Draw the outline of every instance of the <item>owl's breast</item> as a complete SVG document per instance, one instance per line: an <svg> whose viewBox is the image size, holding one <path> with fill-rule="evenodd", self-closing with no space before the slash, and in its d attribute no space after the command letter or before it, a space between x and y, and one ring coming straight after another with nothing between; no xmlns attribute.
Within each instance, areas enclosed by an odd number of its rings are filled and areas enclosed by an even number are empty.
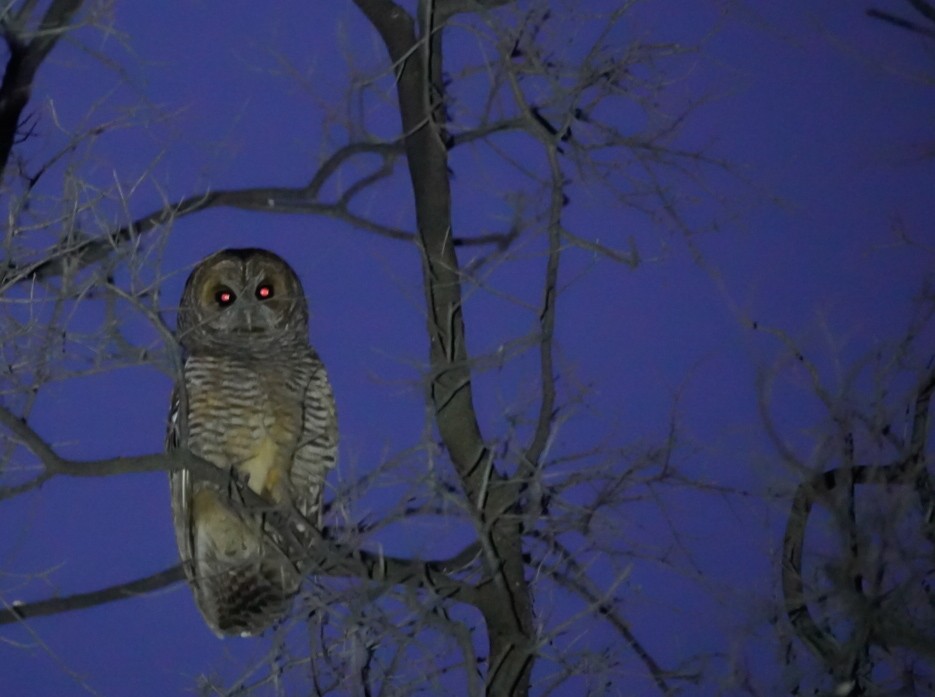
<svg viewBox="0 0 935 697"><path fill-rule="evenodd" d="M269 365L257 366L225 359L192 357L186 363L185 372L188 402L189 448L220 468L234 468L255 492L277 502L281 500L302 429L302 394L287 371Z"/></svg>

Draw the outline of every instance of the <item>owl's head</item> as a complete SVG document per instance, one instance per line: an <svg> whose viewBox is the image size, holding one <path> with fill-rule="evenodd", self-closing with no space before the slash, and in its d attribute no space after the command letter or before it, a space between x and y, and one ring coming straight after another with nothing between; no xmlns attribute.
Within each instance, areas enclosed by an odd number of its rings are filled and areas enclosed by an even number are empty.
<svg viewBox="0 0 935 697"><path fill-rule="evenodd" d="M194 268L185 285L178 314L178 337L184 348L190 352L205 350L269 349L293 346L298 342L307 346L308 322L307 302L298 276L284 260L272 252L256 248L222 250L206 258Z"/></svg>

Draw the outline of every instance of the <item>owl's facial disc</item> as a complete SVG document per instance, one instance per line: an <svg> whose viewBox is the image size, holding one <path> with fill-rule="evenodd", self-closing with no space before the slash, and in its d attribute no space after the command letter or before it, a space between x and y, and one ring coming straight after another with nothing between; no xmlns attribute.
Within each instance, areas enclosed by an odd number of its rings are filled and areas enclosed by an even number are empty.
<svg viewBox="0 0 935 697"><path fill-rule="evenodd" d="M271 253L256 249L240 250L222 250L204 262L191 274L186 285L187 299L180 308L179 330L182 343L189 352L200 348L230 350L236 353L240 348L268 352L280 346L287 347L307 342L308 313L302 285L295 273L283 260ZM243 342L246 337L256 338L258 342Z"/></svg>

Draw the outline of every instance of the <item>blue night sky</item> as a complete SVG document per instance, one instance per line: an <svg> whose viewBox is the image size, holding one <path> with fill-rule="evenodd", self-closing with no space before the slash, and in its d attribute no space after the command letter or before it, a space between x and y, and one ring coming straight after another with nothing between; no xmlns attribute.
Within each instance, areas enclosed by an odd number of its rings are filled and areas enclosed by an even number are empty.
<svg viewBox="0 0 935 697"><path fill-rule="evenodd" d="M630 133L691 107L673 144L728 164L727 168L689 164L683 173L660 171L683 216L681 230L657 207L640 213L617 195L629 182L572 183L564 223L574 235L625 252L635 244L643 262L635 269L577 246L562 255L556 343L560 412L550 458L601 448L580 465L614 471L677 434L672 462L692 485L640 485L604 534L615 560L593 557L593 577L603 582L624 571L620 611L658 663L704 671L698 694L744 694L735 675L747 671L755 694L783 694L789 682L783 666L778 561L788 496L804 474L783 461L766 437L758 410L758 376L773 376L773 418L809 468L821 469L820 432L829 421L804 372L790 369L781 338L749 326L781 330L815 364L828 391L858 399L875 391L871 368L855 374L854 365L877 352L891 352L907 329L933 267L933 42L866 17L862 3L645 0L613 30L610 41L625 47L634 39L699 47L659 66L671 80L651 116L608 101L609 116ZM94 206L84 232L94 235L198 191L254 186L302 186L323 158L347 141L346 114L360 115L373 137L394 138L399 132L392 78L380 40L351 1L226 4L190 1L171 8L117 2L107 28L83 27L61 42L40 71L31 102L39 136L19 147L26 160L46 158L75 134L104 122L111 126L50 173L37 195L52 197L75 185ZM180 219L144 242L150 260L137 276L121 266L114 281L126 289L157 281L170 323L188 272L203 256L223 247L260 246L275 250L297 269L310 300L312 341L328 367L339 407L341 456L325 497L431 434L424 388L427 348L420 257L415 244L381 237L327 216L264 214L218 208ZM270 638L218 640L205 626L186 585L179 584L147 596L0 628L0 695L193 695L203 674L229 687L264 663ZM148 575L177 563L165 474L155 473L84 479L60 478L0 506L0 604L82 592ZM484 359L475 373L475 399L484 436L500 448L528 440L538 396L536 348L508 348L537 328L545 235L529 233L505 257L485 263L465 289L468 350ZM161 452L171 383L160 337L143 316L123 306L127 339L158 356L153 363L50 381L40 391L28 422L67 458L88 459ZM455 233L467 237L508 230L521 196L534 208L538 192L518 169L546 170L542 155L517 135L451 151ZM379 528L366 544L396 555L446 556L466 542L464 524L426 517ZM378 478L348 506L351 520L378 520L421 486L425 452L416 452L404 468ZM408 176L401 161L394 174L355 202L356 212L412 233L414 214ZM658 694L639 659L617 645L620 661L604 694ZM446 45L449 70L478 63L477 33L461 18ZM567 37L555 22L542 31L559 56L578 56L596 28L584 15ZM453 124L476 117L486 82L475 74L453 85ZM553 588L536 597L537 618L556 624L581 608ZM571 626L595 647L620 641L595 619ZM104 311L88 300L69 325L93 333ZM904 376L892 382L889 407L900 413L913 382ZM334 199L369 160L339 172L325 192ZM31 460L21 452L0 486L25 481ZM373 78L365 99L347 106L348 84ZM460 247L462 269L491 248ZM569 682L557 694L585 694L588 684ZM533 678L545 680L556 664L542 660ZM900 12L907 3L879 0L881 6ZM22 405L4 385L4 405ZM612 3L591 2L595 15ZM524 160L509 166L498 153ZM930 321L919 335L933 339Z"/></svg>

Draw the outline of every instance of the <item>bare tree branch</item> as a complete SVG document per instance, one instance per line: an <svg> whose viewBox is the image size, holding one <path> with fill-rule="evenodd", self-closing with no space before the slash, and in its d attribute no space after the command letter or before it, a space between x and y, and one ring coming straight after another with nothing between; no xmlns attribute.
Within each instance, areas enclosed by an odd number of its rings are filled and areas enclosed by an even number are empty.
<svg viewBox="0 0 935 697"><path fill-rule="evenodd" d="M637 638L627 622L614 607L613 603L604 598L596 591L588 580L585 572L568 549L552 536L533 531L533 536L542 541L549 551L559 556L559 563L555 564L539 559L531 564L535 569L543 568L557 584L579 595L589 603L591 612L611 625L645 665L658 689L665 695L675 694L666 681L671 674L660 666ZM699 676L680 675L679 678L693 680Z"/></svg>
<svg viewBox="0 0 935 697"><path fill-rule="evenodd" d="M309 196L307 187L294 188L282 187L262 187L256 188L207 192L187 197L177 204L171 204L145 215L129 224L103 236L84 240L46 255L40 260L25 266L8 268L0 280L0 294L12 286L35 278L44 279L85 267L110 257L115 249L142 234L194 213L217 207L228 207L252 211L289 214L301 213L327 215L347 221L358 227L391 239L413 240L411 233L377 223L361 217L349 211L345 201L337 203L319 203Z"/></svg>
<svg viewBox="0 0 935 697"><path fill-rule="evenodd" d="M56 0L49 6L35 31L24 26L29 20L28 13L30 2L23 5L23 13L16 13L2 21L2 29L9 52L9 57L0 90L0 179L6 171L7 164L19 129L22 113L30 98L34 80L40 66L64 33L68 31L70 22L81 6L83 0Z"/></svg>
<svg viewBox="0 0 935 697"><path fill-rule="evenodd" d="M442 22L459 13L478 12L497 8L506 5L511 4L516 0L436 0L435 5L435 12L438 14L437 21Z"/></svg>
<svg viewBox="0 0 935 697"><path fill-rule="evenodd" d="M473 544L449 559L427 562L390 557L361 550L334 541L326 531L312 553L300 560L308 576L354 577L392 585L399 584L427 590L441 597L467 603L474 602L475 593L471 585L448 578L447 573L462 571L478 555L479 547ZM0 625L40 617L64 613L128 599L166 587L184 579L184 572L180 564L153 575L93 591L26 603L16 601L0 611Z"/></svg>
<svg viewBox="0 0 935 697"><path fill-rule="evenodd" d="M786 613L799 638L818 656L835 676L844 680L858 680L862 653L868 642L889 646L899 645L901 635L911 636L916 643L916 634L902 627L896 634L884 628L885 613L864 613L860 619L866 626L859 630L862 638L842 644L830 632L819 626L808 607L802 573L803 553L809 517L816 502L825 502L832 506L835 489L847 488L849 493L855 485L871 484L888 486L897 485L911 486L919 492L923 515L924 533L931 539L932 510L929 477L925 465L924 451L928 424L929 403L935 388L935 372L929 372L917 394L908 456L894 463L878 466L862 466L851 464L852 454L845 453L845 465L817 474L798 486L790 509L783 540L782 584ZM857 527L856 514L853 509L853 494L849 494L846 518L851 526ZM859 575L851 589L859 596L864 597ZM856 533L852 533L850 554L856 555Z"/></svg>
<svg viewBox="0 0 935 697"><path fill-rule="evenodd" d="M94 591L69 595L40 601L25 603L20 602L6 603L6 607L0 609L0 625L10 624L35 618L65 613L102 605L115 601L124 600L156 591L184 580L185 576L181 565L176 565L162 571L134 581L114 585Z"/></svg>
<svg viewBox="0 0 935 697"><path fill-rule="evenodd" d="M413 233L365 218L351 211L349 206L354 198L391 173L389 163L384 159L384 165L347 188L338 201L331 203L317 201L321 188L330 176L352 155L364 152L393 153L398 148L390 144L357 143L346 146L330 157L316 173L309 185L302 187L269 187L208 191L189 196L177 203L163 206L112 232L64 246L35 262L20 266L9 263L0 276L0 294L15 285L35 279L45 279L88 266L109 258L115 249L145 233L169 224L178 219L212 208L225 207L266 213L326 215L347 222L355 227L393 240L412 241L416 239ZM455 239L455 246L508 245L512 238L509 233L498 233Z"/></svg>
<svg viewBox="0 0 935 697"><path fill-rule="evenodd" d="M354 0L381 36L398 74L397 91L407 157L415 201L419 239L423 257L423 283L425 288L430 346L431 394L437 426L470 502L477 510L495 582L479 587L479 606L487 624L489 645L487 695L523 695L528 692L534 647L531 598L524 573L520 524L507 516L517 504L517 486L504 480L493 464L493 454L483 440L474 408L462 310L461 281L451 222L451 197L446 148L436 98L444 93L441 77L441 33L435 33L434 2L421 4L423 36L417 39L413 17L391 0Z"/></svg>
<svg viewBox="0 0 935 697"><path fill-rule="evenodd" d="M935 23L935 7L925 0L907 0L920 14L931 22Z"/></svg>
<svg viewBox="0 0 935 697"><path fill-rule="evenodd" d="M563 180L554 143L546 147L552 181L552 186L548 225L548 251L541 308L539 316L540 379L541 399L534 435L524 457L528 467L536 468L548 441L554 421L556 396L552 348L558 290L561 226L561 211L564 204Z"/></svg>
<svg viewBox="0 0 935 697"><path fill-rule="evenodd" d="M475 603L476 592L471 585L455 579L448 574L462 571L478 556L479 544L470 545L449 559L425 562L372 553L340 542L333 532L326 529L318 537L310 553L302 542L295 541L302 548L294 550L289 557L299 560L306 574L356 577L389 584L401 584L429 590L440 596L462 602ZM44 482L56 475L90 477L157 471L190 470L196 478L212 482L220 487L231 487L231 474L183 449L167 454L77 462L63 459L25 422L0 406L0 422L40 459L45 469L35 481ZM183 578L175 567L153 576L91 592L19 605L0 612L0 624L30 617L60 613L126 598L163 587ZM313 529L305 519L293 520L299 513L295 511L283 516L265 500L248 488L240 487L230 501L231 506L252 510L264 510L266 523L275 526L285 540L292 538L291 527L296 522ZM12 493L23 493L31 487L0 490L0 500Z"/></svg>
<svg viewBox="0 0 935 697"><path fill-rule="evenodd" d="M900 28L917 33L930 38L935 38L935 29L925 26L913 21L876 8L871 8L866 11L867 16L878 19ZM927 13L933 11L932 8L922 3L913 2L913 5L919 5L928 9L923 13L927 18L932 19Z"/></svg>

